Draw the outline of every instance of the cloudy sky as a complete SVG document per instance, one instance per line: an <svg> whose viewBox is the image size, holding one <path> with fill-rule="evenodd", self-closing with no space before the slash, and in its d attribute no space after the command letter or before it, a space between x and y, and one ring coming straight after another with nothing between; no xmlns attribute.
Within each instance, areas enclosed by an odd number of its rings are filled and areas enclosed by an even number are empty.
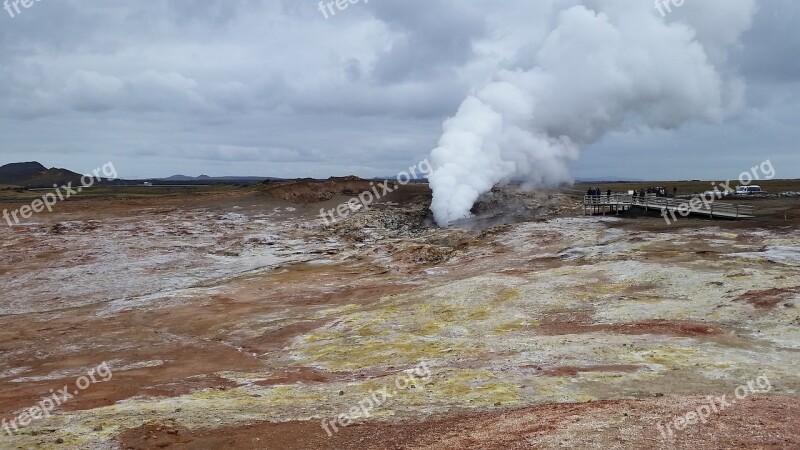
<svg viewBox="0 0 800 450"><path fill-rule="evenodd" d="M444 120L454 115L465 97L491 80L498 71L530 68L564 8L580 3L600 11L601 0L506 0L498 2L457 0L362 0L325 18L316 0L40 0L18 14L0 10L0 163L36 160L44 164L86 172L111 160L125 178L186 174L283 176L392 175L426 157L439 141ZM577 177L615 176L648 179L728 179L769 158L780 178L800 178L800 88L799 3L791 0L760 0L745 16L742 36L722 36L719 49L706 35L726 29L732 19L705 0L690 0L662 20L690 23L735 101L718 121L690 121L670 131L638 126L635 118L583 150L571 173Z"/></svg>

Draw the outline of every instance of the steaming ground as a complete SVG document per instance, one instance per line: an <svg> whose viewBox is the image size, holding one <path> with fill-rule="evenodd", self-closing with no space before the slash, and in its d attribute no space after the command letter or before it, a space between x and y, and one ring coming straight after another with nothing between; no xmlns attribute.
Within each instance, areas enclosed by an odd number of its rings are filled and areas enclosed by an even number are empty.
<svg viewBox="0 0 800 450"><path fill-rule="evenodd" d="M9 419L103 360L110 362L114 379L83 391L50 417L37 420L14 436L0 435L0 448L448 448L664 448L655 425L697 408L707 395L733 394L737 385L768 375L773 392L748 399L677 435L676 448L792 448L800 445L797 358L800 351L800 235L796 220L800 207L798 198L766 198L760 206L764 214L753 222L686 220L667 228L661 218L579 217L579 199L557 191L528 194L512 188L492 190L474 206L475 219L447 229L433 227L427 186L406 186L370 210L328 227L314 216L349 198L333 182L330 194L315 199L301 183L206 195L118 202L95 200L71 202L23 227L1 229L0 417ZM343 413L422 360L433 370L423 389L402 390L364 421L328 438L318 421Z"/></svg>
<svg viewBox="0 0 800 450"><path fill-rule="evenodd" d="M734 1L710 0L682 6L693 11L677 20L661 18L649 3L618 0L595 0L586 5L566 5L561 9L541 44L526 46L510 69L498 71L486 85L475 87L452 117L444 123L442 137L430 157L434 171L430 178L433 195L432 209L437 223L444 226L468 217L476 201L500 182L521 177L534 187L554 186L571 181L569 165L580 157L580 151L614 131L641 128L672 130L692 121L718 122L737 112L743 103L744 82L733 72L719 68L726 59L727 51L749 27L756 9L755 0ZM707 21L706 17L725 17L726 26L720 27Z"/></svg>

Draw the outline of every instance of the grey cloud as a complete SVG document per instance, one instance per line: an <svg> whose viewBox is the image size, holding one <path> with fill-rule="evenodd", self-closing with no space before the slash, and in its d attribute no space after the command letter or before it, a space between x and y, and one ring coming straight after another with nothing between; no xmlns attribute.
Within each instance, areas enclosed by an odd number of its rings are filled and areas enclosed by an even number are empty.
<svg viewBox="0 0 800 450"><path fill-rule="evenodd" d="M247 174L312 176L390 174L427 155L436 144L445 118L454 115L464 97L499 70L530 69L559 11L572 4L597 4L588 0L507 0L501 4L475 0L373 0L356 4L326 20L318 10L318 0L231 0L223 2L200 0L92 0L43 0L13 19L0 9L0 163L39 158L44 165L90 169L111 159L125 176L170 175L174 173ZM790 143L798 138L796 119L800 106L797 90L800 72L796 57L800 42L794 26L800 6L789 0L760 0L752 26L721 68L726 77L741 79L746 101L719 124L695 124L662 133L615 133L583 154L591 162L596 149L625 174L644 171L629 154L660 161L665 151L676 159L693 157L700 145L731 156L716 162L717 168L692 168L701 174L732 170L754 152L779 155L786 167L800 167ZM716 17L713 3L688 2L666 20L691 22L701 31L742 19L739 13ZM680 176L685 168L666 165L664 177ZM595 167L580 161L574 166L578 174ZM553 114L569 114L554 103ZM718 35L698 33L697 40Z"/></svg>
<svg viewBox="0 0 800 450"><path fill-rule="evenodd" d="M398 34L394 39L389 50L381 54L374 70L374 78L380 83L395 83L407 80L415 80L440 76L453 76L453 70L470 61L474 56L472 47L474 42L486 34L485 23L479 15L469 4L448 0L410 0L401 2L382 2L375 5L376 17L388 25L390 30Z"/></svg>
<svg viewBox="0 0 800 450"><path fill-rule="evenodd" d="M768 3L763 4L755 17L753 27L745 36L746 45L742 46L734 62L740 67L744 75L752 82L779 83L787 82L792 83L800 80L800 60L798 56L800 52L800 35L797 31L797 25L800 20L800 9L795 1L787 0L773 0Z"/></svg>

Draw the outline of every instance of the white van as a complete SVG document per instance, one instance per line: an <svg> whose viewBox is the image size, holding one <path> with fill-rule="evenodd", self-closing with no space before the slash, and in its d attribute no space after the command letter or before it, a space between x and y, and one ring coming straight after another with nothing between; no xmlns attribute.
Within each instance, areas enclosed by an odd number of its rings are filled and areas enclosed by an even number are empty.
<svg viewBox="0 0 800 450"><path fill-rule="evenodd" d="M736 195L752 195L765 193L760 186L753 185L749 186L737 186Z"/></svg>

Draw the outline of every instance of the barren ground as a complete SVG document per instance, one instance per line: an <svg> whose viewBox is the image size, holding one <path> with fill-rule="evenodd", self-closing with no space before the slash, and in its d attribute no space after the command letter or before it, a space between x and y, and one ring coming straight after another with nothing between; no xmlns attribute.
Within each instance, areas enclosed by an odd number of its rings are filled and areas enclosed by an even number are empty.
<svg viewBox="0 0 800 450"><path fill-rule="evenodd" d="M581 217L577 198L563 193L496 192L477 206L478 217L449 229L434 228L427 210L430 194L425 186L407 186L347 220L326 227L317 217L320 208L331 209L353 194L319 195L311 188L224 189L201 195L144 196L126 199L97 196L59 204L55 213L37 215L22 225L0 229L0 417L8 423L49 395L106 361L114 374L110 381L93 383L46 416L35 420L10 435L0 428L0 448L375 449L639 448L800 448L800 309L800 198L751 199L760 217L747 223L686 218L668 227L660 217ZM664 437L658 429L707 404L711 395L737 400L698 423ZM330 437L321 425L365 402L386 386L392 395ZM769 387L736 399L737 387L768 379ZM423 362L429 370L401 388L396 381Z"/></svg>

